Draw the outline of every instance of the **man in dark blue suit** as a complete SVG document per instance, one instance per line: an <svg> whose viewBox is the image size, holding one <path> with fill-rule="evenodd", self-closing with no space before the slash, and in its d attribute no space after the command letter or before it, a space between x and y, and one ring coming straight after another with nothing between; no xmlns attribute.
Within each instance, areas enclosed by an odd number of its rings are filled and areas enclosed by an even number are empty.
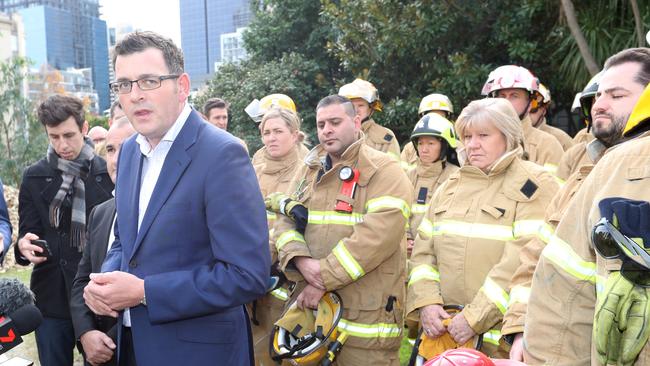
<svg viewBox="0 0 650 366"><path fill-rule="evenodd" d="M236 138L206 123L187 103L190 86L189 76L183 71L183 54L170 40L150 32L137 32L128 35L115 46L113 57L117 81L111 83L111 90L118 95L122 107L138 134L125 142L120 153L116 189L117 220L114 241L102 268L103 274L93 274L83 294L87 304L98 315L119 316L118 355L120 365L249 365L253 362L250 350L250 333L243 305L265 293L269 275L270 261L265 209L255 175L245 150Z"/></svg>

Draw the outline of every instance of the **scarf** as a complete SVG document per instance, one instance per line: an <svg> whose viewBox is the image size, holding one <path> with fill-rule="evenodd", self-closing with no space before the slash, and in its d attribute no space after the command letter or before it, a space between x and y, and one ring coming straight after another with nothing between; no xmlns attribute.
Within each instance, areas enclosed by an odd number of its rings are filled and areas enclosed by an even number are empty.
<svg viewBox="0 0 650 366"><path fill-rule="evenodd" d="M68 195L72 195L71 230L71 246L82 252L85 246L85 232L86 216L85 193L85 185L84 181L88 175L90 170L91 162L94 157L94 149L92 143L89 138L85 137L85 143L78 157L73 161L62 159L58 156L51 144L48 146L47 155L47 161L52 168L61 172L62 178L62 182L60 187L49 207L49 217L50 225L58 229L61 222L61 207L65 199Z"/></svg>

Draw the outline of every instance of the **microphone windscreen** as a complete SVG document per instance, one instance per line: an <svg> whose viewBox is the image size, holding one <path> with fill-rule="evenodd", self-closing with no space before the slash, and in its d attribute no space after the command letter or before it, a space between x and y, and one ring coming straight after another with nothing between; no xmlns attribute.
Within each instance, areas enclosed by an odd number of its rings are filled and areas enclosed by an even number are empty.
<svg viewBox="0 0 650 366"><path fill-rule="evenodd" d="M17 279L15 278L0 278L0 315L7 315L28 304L34 304L34 296L30 289Z"/></svg>
<svg viewBox="0 0 650 366"><path fill-rule="evenodd" d="M32 304L28 304L7 315L12 320L13 324L17 331L21 336L28 334L34 331L41 323L43 319L42 315L40 311L36 306Z"/></svg>

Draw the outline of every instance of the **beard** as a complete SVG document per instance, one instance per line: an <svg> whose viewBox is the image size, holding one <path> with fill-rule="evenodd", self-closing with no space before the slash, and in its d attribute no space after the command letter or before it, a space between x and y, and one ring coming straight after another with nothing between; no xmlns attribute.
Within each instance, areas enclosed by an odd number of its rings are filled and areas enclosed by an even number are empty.
<svg viewBox="0 0 650 366"><path fill-rule="evenodd" d="M593 134L596 138L602 142L608 147L614 146L622 141L623 139L622 133L625 127L626 123L629 118L629 114L624 116L619 115L615 115L608 113L602 113L608 116L611 121L609 125L602 126L598 127L598 123L594 123L592 127Z"/></svg>

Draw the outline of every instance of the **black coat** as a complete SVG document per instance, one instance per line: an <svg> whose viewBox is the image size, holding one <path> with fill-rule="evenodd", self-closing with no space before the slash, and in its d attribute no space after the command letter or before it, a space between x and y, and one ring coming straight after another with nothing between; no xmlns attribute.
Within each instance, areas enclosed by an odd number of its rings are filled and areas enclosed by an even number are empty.
<svg viewBox="0 0 650 366"><path fill-rule="evenodd" d="M91 213L87 225L87 243L74 280L70 302L71 312L76 338L78 339L85 333L91 330L98 330L108 334L117 344L116 318L95 315L86 305L83 296L83 291L89 280L89 274L101 272L101 267L107 252L108 242L116 211L114 198L103 203L96 206ZM103 365L115 365L115 357L110 362Z"/></svg>
<svg viewBox="0 0 650 366"><path fill-rule="evenodd" d="M70 319L69 299L73 282L82 253L72 246L70 242L71 200L69 196L63 202L60 227L56 229L49 224L49 206L58 191L62 181L61 172L50 167L45 158L28 167L24 172L19 194L19 237L22 238L28 231L47 241L53 256L46 261L35 266L32 273L30 286L36 297L36 304L45 317ZM90 172L85 181L86 213L87 219L93 207L112 197L111 193L114 186L107 172L105 161L96 155L91 164ZM30 264L21 255L16 244L15 251L17 263L23 265Z"/></svg>

